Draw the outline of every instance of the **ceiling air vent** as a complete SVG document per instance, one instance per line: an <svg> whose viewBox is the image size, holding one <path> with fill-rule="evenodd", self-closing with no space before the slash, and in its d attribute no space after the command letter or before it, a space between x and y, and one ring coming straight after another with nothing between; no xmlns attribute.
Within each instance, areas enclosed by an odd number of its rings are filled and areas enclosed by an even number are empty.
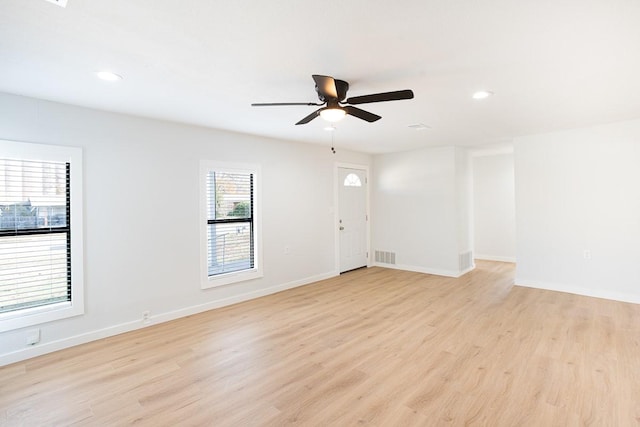
<svg viewBox="0 0 640 427"><path fill-rule="evenodd" d="M414 124L408 125L408 127L417 131L419 131L431 129L431 127L422 123L418 123Z"/></svg>
<svg viewBox="0 0 640 427"><path fill-rule="evenodd" d="M67 3L68 0L44 0L54 4L55 4L64 8L66 7Z"/></svg>

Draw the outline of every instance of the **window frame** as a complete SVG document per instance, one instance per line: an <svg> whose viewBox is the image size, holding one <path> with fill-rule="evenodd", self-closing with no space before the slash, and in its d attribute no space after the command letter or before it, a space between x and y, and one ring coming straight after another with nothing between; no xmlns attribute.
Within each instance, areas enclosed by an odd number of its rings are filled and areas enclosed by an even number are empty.
<svg viewBox="0 0 640 427"><path fill-rule="evenodd" d="M84 286L83 223L83 176L82 149L78 147L39 144L4 140L0 140L0 149L3 158L18 160L70 163L70 220L71 301L54 303L36 307L21 309L0 314L0 332L5 332L84 314Z"/></svg>
<svg viewBox="0 0 640 427"><path fill-rule="evenodd" d="M263 277L261 219L261 173L260 166L255 164L221 162L208 160L201 160L200 166L200 244L201 260L200 264L201 288L206 289L255 279ZM208 276L208 233L209 221L207 209L208 204L207 183L208 173L219 172L247 174L253 175L253 261L254 268Z"/></svg>

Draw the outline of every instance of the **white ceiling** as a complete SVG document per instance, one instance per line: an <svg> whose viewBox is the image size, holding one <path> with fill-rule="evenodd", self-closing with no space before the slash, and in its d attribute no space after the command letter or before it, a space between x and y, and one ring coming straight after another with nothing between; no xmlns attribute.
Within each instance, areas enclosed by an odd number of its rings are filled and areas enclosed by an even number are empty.
<svg viewBox="0 0 640 427"><path fill-rule="evenodd" d="M412 88L416 99L358 106L384 117L371 124L350 116L336 124L335 146L373 153L397 151L427 146L496 144L508 142L516 136L640 117L640 2L636 0L465 0L408 0L395 2L376 0L326 0L313 2L297 0L180 0L69 0L66 9L43 0L0 0L0 91L112 111L298 141L330 144L332 134L322 129L328 124L319 118L304 126L293 125L316 107L250 107L251 102L317 102L312 74L330 75L350 82L349 96ZM93 72L108 69L125 77L118 84L97 80ZM478 88L493 91L496 95L481 102L470 97ZM415 132L407 126L420 122L432 129Z"/></svg>

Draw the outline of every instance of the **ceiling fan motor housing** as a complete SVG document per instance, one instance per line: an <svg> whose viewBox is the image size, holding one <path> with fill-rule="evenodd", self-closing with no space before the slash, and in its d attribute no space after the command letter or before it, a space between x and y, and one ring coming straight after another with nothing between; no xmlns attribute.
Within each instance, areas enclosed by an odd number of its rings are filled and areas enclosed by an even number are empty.
<svg viewBox="0 0 640 427"><path fill-rule="evenodd" d="M341 102L345 100L349 87L349 83L343 80L335 79L335 84L336 92L338 96L337 101ZM327 102L332 100L323 95L316 84L315 89L318 95L319 100L322 102Z"/></svg>
<svg viewBox="0 0 640 427"><path fill-rule="evenodd" d="M345 81L336 79L335 81L336 89L338 96L338 101L342 102L343 101L345 100L349 86L349 84Z"/></svg>

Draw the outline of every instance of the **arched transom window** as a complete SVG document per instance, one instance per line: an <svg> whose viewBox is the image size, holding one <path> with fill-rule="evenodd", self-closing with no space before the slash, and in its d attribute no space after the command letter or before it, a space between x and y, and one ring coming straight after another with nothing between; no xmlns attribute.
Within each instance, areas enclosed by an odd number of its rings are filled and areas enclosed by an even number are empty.
<svg viewBox="0 0 640 427"><path fill-rule="evenodd" d="M360 178L354 173L350 173L345 177L343 185L346 186L359 187L363 186L362 185Z"/></svg>

